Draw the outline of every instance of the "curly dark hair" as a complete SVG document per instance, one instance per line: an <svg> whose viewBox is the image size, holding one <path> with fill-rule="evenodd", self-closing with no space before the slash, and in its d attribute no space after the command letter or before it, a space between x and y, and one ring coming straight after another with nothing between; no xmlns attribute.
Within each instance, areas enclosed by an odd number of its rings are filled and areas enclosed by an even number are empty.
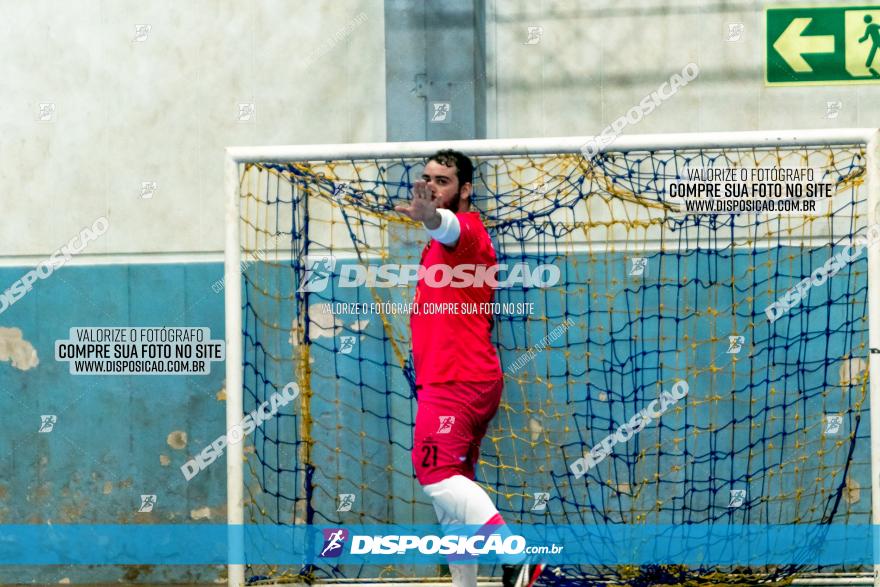
<svg viewBox="0 0 880 587"><path fill-rule="evenodd" d="M456 166L457 175L459 182L459 188L465 184L473 182L473 164L470 158L458 151L450 149L446 149L435 152L435 154L428 158L427 162L434 161L448 167Z"/></svg>

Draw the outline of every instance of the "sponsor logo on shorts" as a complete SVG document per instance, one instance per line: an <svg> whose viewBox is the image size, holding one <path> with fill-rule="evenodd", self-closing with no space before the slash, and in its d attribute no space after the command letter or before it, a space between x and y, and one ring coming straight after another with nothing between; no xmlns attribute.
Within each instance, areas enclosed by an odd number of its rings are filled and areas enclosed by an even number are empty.
<svg viewBox="0 0 880 587"><path fill-rule="evenodd" d="M437 434L446 434L450 433L455 422L455 416L439 416L439 426L437 430Z"/></svg>

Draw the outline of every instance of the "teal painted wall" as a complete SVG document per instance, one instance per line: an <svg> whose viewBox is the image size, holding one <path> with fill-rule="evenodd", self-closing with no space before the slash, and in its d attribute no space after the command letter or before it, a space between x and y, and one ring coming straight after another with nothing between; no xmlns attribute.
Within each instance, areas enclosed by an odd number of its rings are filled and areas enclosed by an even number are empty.
<svg viewBox="0 0 880 587"><path fill-rule="evenodd" d="M136 524L224 522L226 518L226 482L225 459L219 460L187 483L179 468L188 458L225 431L225 402L218 398L225 381L224 362L215 362L207 376L104 376L70 375L67 362L54 361L54 342L68 337L69 328L87 326L197 326L210 328L213 339L224 339L224 302L222 290L217 294L211 286L222 277L222 263L67 266L32 284L34 288L0 315L0 327L20 330L23 340L34 349L39 364L23 371L8 361L0 362L0 412L7 416L0 442L0 521L4 524ZM224 567L134 566L76 567L52 566L24 568L0 566L0 582L51 584L67 577L72 583L132 581L163 582L189 581L210 583L227 572ZM4 289L30 268L0 268L0 281ZM138 513L142 493L158 496L153 512ZM38 432L44 413L58 416L52 432Z"/></svg>

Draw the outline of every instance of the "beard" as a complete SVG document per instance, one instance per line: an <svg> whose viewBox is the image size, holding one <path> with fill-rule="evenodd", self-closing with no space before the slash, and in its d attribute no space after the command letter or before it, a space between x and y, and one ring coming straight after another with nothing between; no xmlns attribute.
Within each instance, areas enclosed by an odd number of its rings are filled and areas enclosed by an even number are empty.
<svg viewBox="0 0 880 587"><path fill-rule="evenodd" d="M447 208L454 212L454 213L458 213L461 197L459 191L450 202Z"/></svg>
<svg viewBox="0 0 880 587"><path fill-rule="evenodd" d="M438 196L433 196L432 201L434 202L437 209L447 209L454 212L454 213L458 213L459 211L461 200L461 192L459 191L450 199L448 203L444 204L440 203Z"/></svg>

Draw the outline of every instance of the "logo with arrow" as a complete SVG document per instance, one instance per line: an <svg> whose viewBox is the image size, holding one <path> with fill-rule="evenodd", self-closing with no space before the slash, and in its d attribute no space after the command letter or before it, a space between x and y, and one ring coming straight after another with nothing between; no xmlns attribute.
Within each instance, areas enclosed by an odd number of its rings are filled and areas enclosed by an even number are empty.
<svg viewBox="0 0 880 587"><path fill-rule="evenodd" d="M833 53L835 46L835 37L831 35L805 35L804 32L814 19L810 18L794 18L772 46L793 71L801 73L815 71L804 58L804 54Z"/></svg>
<svg viewBox="0 0 880 587"><path fill-rule="evenodd" d="M766 80L769 85L872 83L880 82L880 6L840 6L836 7L779 8L766 10L767 37Z"/></svg>

